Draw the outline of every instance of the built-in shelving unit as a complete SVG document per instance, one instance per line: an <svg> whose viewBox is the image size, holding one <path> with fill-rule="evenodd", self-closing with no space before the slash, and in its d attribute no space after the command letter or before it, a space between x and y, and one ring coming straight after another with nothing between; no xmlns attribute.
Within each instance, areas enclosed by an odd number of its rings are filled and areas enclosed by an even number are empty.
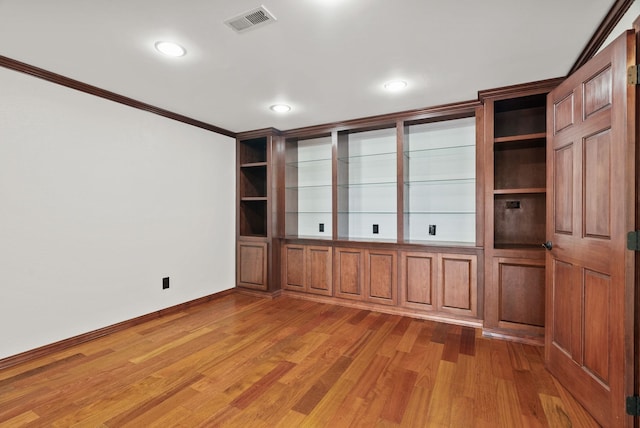
<svg viewBox="0 0 640 428"><path fill-rule="evenodd" d="M267 223L268 219L267 210L268 195L267 140L266 136L247 140L238 141L239 181L239 236L267 237Z"/></svg>
<svg viewBox="0 0 640 428"><path fill-rule="evenodd" d="M475 117L406 126L404 138L404 224L405 242L422 243L453 242L475 246L476 236L476 135Z"/></svg>
<svg viewBox="0 0 640 428"><path fill-rule="evenodd" d="M493 140L494 176L494 248L539 248L544 239L545 229L546 171L546 96L545 93L494 101L494 136Z"/></svg>
<svg viewBox="0 0 640 428"><path fill-rule="evenodd" d="M332 139L330 134L325 136L303 139L287 139L285 155L285 204L286 214L285 218L286 236L302 238L332 239L333 222L332 191Z"/></svg>
<svg viewBox="0 0 640 428"><path fill-rule="evenodd" d="M542 343L544 332L545 308L545 262L542 244L545 240L546 214L546 94L554 88L557 81L548 81L540 84L526 85L481 93L485 108L485 186L485 265L484 334Z"/></svg>
<svg viewBox="0 0 640 428"><path fill-rule="evenodd" d="M338 132L337 179L337 203L338 239L349 240L372 240L384 242L395 242L397 238L397 135L395 127L358 132Z"/></svg>

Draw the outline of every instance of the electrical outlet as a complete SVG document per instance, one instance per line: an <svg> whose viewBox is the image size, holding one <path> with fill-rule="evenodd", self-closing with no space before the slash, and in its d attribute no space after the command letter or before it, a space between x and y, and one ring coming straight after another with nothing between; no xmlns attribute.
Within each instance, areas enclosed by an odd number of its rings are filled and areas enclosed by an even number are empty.
<svg viewBox="0 0 640 428"><path fill-rule="evenodd" d="M379 225L377 224L373 224L373 234L378 234L379 232Z"/></svg>
<svg viewBox="0 0 640 428"><path fill-rule="evenodd" d="M166 277L162 279L162 289L169 289L170 285L170 278L168 277Z"/></svg>
<svg viewBox="0 0 640 428"><path fill-rule="evenodd" d="M428 228L428 234L431 235L436 235L436 225L429 225Z"/></svg>
<svg viewBox="0 0 640 428"><path fill-rule="evenodd" d="M516 200L517 201L506 201L506 208L509 209L520 209L520 201Z"/></svg>
<svg viewBox="0 0 640 428"><path fill-rule="evenodd" d="M325 228L325 227L324 223L319 223L319 232L324 232Z"/></svg>

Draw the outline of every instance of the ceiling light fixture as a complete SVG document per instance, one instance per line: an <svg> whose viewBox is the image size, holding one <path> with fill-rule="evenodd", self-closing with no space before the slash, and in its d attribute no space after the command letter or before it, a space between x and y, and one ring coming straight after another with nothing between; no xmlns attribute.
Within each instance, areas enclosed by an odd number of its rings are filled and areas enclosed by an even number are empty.
<svg viewBox="0 0 640 428"><path fill-rule="evenodd" d="M186 49L180 45L174 42L158 41L155 45L156 50L168 56L175 57L180 57L186 55Z"/></svg>
<svg viewBox="0 0 640 428"><path fill-rule="evenodd" d="M395 81L390 81L384 84L384 88L389 91L394 92L399 91L407 87L407 83L406 81L398 80L393 80Z"/></svg>
<svg viewBox="0 0 640 428"><path fill-rule="evenodd" d="M282 104L276 104L269 107L272 111L279 113L285 113L290 111L291 109L292 108L288 105Z"/></svg>

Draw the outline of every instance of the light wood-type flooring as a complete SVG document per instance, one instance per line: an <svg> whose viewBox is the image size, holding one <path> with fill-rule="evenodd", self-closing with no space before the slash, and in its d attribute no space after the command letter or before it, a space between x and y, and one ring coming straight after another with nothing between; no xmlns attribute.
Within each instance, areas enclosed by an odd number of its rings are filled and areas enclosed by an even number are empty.
<svg viewBox="0 0 640 428"><path fill-rule="evenodd" d="M543 367L543 348L481 337L479 331L469 328L284 297L270 300L235 293L66 350L44 358L0 371L0 426L165 427L227 426L232 427L510 427L590 427L598 425Z"/></svg>

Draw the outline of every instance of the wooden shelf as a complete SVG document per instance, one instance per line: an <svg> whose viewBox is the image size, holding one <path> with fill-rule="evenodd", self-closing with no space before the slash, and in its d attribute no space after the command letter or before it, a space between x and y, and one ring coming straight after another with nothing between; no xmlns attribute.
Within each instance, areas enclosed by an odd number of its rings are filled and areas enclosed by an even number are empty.
<svg viewBox="0 0 640 428"><path fill-rule="evenodd" d="M241 200L243 202L248 202L263 201L267 201L268 199L268 197L264 196L260 197L242 197Z"/></svg>
<svg viewBox="0 0 640 428"><path fill-rule="evenodd" d="M541 194L546 193L546 188L517 188L515 189L497 189L493 191L494 195L498 195L519 194Z"/></svg>
<svg viewBox="0 0 640 428"><path fill-rule="evenodd" d="M267 162L251 162L249 163L244 163L239 166L242 168L248 168L261 167L265 167L267 166Z"/></svg>
<svg viewBox="0 0 640 428"><path fill-rule="evenodd" d="M538 133L518 135L499 137L494 139L494 143L504 143L524 141L529 141L533 140L546 139L546 133Z"/></svg>

